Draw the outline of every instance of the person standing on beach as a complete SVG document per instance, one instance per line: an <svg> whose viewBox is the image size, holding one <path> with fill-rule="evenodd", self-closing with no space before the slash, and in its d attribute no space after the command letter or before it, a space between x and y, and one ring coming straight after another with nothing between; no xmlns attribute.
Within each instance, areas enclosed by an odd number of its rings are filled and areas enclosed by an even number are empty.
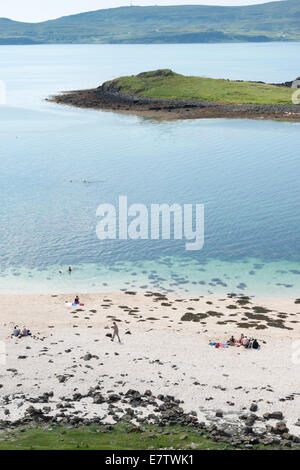
<svg viewBox="0 0 300 470"><path fill-rule="evenodd" d="M120 344L121 342L119 335L119 329L116 323L117 322L113 322L113 326L112 327L113 331L113 335L111 341L114 342L115 337L117 337Z"/></svg>

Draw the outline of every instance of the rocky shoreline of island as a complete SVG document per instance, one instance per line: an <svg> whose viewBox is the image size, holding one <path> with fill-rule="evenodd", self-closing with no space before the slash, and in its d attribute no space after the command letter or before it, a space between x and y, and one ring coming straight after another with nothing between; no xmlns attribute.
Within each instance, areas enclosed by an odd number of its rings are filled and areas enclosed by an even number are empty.
<svg viewBox="0 0 300 470"><path fill-rule="evenodd" d="M176 99L162 99L125 93L116 88L112 82L107 82L95 89L80 90L62 93L49 98L46 100L54 103L88 109L95 109L136 115L161 120L194 119L205 118L224 118L239 119L243 118L247 119L289 121L300 122L300 106L295 104L287 105L232 104L222 104L212 101L207 101Z"/></svg>

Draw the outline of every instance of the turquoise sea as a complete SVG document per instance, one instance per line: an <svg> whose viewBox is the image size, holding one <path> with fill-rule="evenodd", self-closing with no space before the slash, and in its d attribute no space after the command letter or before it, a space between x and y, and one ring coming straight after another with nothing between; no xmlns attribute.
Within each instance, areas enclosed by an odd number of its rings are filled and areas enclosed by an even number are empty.
<svg viewBox="0 0 300 470"><path fill-rule="evenodd" d="M106 80L122 75L160 68L170 68L179 73L236 79L280 82L293 79L300 75L297 58L300 50L300 43L246 44L141 45L78 45L0 46L0 80L6 91L6 103L0 106L0 292L108 291L114 289L140 289L203 295L233 292L264 297L300 297L300 190L300 123L220 119L163 122L112 113L63 107L47 102L43 99L62 90L96 87ZM129 203L205 204L205 246L200 252L186 252L183 241L99 241L96 235L96 210L100 203L117 204L119 195L127 195ZM69 264L74 269L70 276L67 271Z"/></svg>

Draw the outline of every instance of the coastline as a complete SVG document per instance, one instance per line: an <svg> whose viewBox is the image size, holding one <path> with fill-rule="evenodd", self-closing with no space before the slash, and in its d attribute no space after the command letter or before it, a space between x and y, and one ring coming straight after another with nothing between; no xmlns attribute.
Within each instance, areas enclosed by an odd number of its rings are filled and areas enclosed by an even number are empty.
<svg viewBox="0 0 300 470"><path fill-rule="evenodd" d="M256 404L258 409L254 427L258 430L278 421L262 418L265 413L281 412L289 430L294 436L300 436L300 426L296 425L300 401L298 373L299 364L294 363L292 346L299 338L298 318L300 309L294 300L263 305L254 300L241 297L208 299L204 297L187 298L150 292L144 294L138 293L112 292L108 294L85 294L79 296L85 306L66 308L65 303L75 297L70 295L1 295L0 333L6 349L6 363L1 366L1 397L8 397L0 410L0 420L15 422L23 418L32 404L37 410L45 407L41 394L52 392L53 396L47 402L46 416L56 416L58 405L65 410L61 420L77 417L84 419L101 418L104 423L111 424L119 409L110 410L106 403L96 404L88 390L98 388L104 395L123 394L132 389L142 393L150 389L154 395L171 395L181 401L185 412L195 412L199 420L209 425L213 423L236 427L244 426L242 415L248 414L251 404ZM259 340L261 351L234 347L219 349L209 346L209 342L226 340L232 335L239 337L241 333ZM31 328L34 338L7 339L14 323ZM118 322L122 344L112 343L107 335L114 320ZM143 415L152 414L154 409L142 407ZM216 419L216 412L221 409L224 417ZM124 411L124 405L117 401L117 406ZM63 406L62 402L71 403L72 407ZM74 393L82 397L74 400Z"/></svg>
<svg viewBox="0 0 300 470"><path fill-rule="evenodd" d="M183 325L179 328L186 330L190 324L198 325L210 335L227 334L231 333L237 335L244 330L249 330L249 335L258 335L258 331L273 337L290 337L299 335L298 318L300 314L300 299L258 299L244 295L229 294L222 296L202 296L175 294L165 294L155 291L138 292L140 291L117 291L93 293L81 292L79 296L84 305L82 312L91 312L92 322L101 325L106 311L113 311L111 318L121 318L126 324L126 306L131 310L137 308L140 312L139 323L145 321L145 316L154 317L157 311L157 317L153 320L146 319L150 322L159 321L162 327L169 327L171 323ZM78 293L62 293L43 293L1 294L0 326L2 331L10 323L16 323L20 325L24 323L32 325L36 328L43 329L48 328L47 322L51 319L57 327L62 328L72 326L71 315L77 308L67 308L65 303L71 301ZM185 320L180 320L185 313L189 313L193 316L199 314L199 319L192 318ZM78 320L78 326L87 325L80 316ZM92 309L102 312L103 316L95 315Z"/></svg>
<svg viewBox="0 0 300 470"><path fill-rule="evenodd" d="M169 121L181 119L201 119L216 118L239 119L270 120L296 122L300 122L300 105L274 105L240 104L222 104L210 101L187 100L171 99L161 99L129 94L120 92L111 85L104 84L100 87L95 89L68 91L50 97L45 100L59 104L82 108L116 112L126 114L133 114L141 117Z"/></svg>
<svg viewBox="0 0 300 470"><path fill-rule="evenodd" d="M267 261L256 258L250 258L232 261L223 261L217 258L209 258L202 263L189 261L185 258L179 256L170 258L161 257L155 260L144 260L137 264L131 261L113 264L101 263L85 263L72 265L72 274L68 273L68 265L55 265L33 268L17 266L2 271L0 294L72 294L77 291L83 294L101 294L129 290L142 293L148 290L187 297L200 295L211 298L220 298L232 292L254 298L256 302L269 304L275 301L286 301L299 298L299 262L284 260Z"/></svg>

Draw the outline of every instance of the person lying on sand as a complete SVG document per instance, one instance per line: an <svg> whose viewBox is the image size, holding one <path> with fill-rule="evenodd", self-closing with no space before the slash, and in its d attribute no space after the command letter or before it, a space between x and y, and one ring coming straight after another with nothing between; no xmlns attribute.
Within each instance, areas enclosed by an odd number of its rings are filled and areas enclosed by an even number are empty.
<svg viewBox="0 0 300 470"><path fill-rule="evenodd" d="M114 342L115 337L117 337L120 344L121 342L119 335L119 329L116 323L117 322L113 322L113 326L112 327L113 331L113 335L111 341Z"/></svg>

